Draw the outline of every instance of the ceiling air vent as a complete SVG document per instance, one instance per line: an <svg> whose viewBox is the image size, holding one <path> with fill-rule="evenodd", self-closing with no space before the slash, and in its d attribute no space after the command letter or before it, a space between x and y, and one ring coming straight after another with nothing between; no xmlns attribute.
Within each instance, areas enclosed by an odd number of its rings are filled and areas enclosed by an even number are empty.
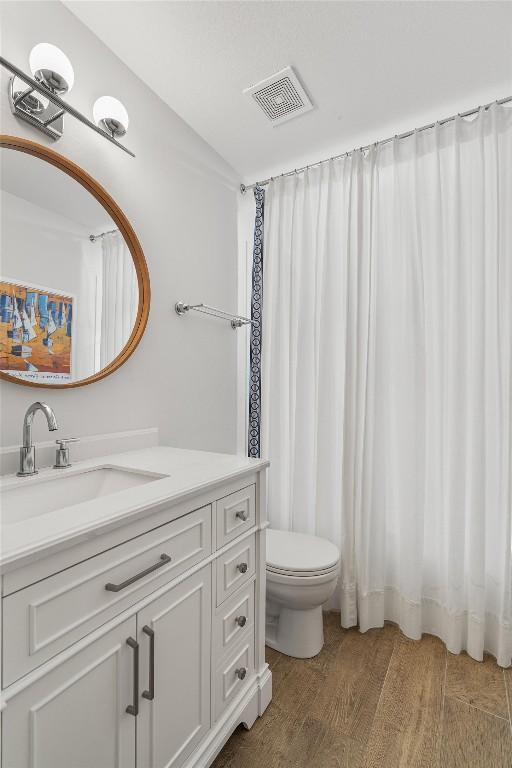
<svg viewBox="0 0 512 768"><path fill-rule="evenodd" d="M277 125L311 110L313 106L305 91L291 67L287 67L279 72L244 90L244 94L250 96L261 108L272 124Z"/></svg>

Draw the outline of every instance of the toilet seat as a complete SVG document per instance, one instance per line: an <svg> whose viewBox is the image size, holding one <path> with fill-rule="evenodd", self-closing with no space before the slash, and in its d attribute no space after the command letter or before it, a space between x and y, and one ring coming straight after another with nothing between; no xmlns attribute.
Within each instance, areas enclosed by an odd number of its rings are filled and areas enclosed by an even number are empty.
<svg viewBox="0 0 512 768"><path fill-rule="evenodd" d="M267 573L272 574L297 578L313 578L319 576L337 574L338 570L338 564L336 563L333 567L322 570L301 571L295 570L288 570L267 564L266 569Z"/></svg>
<svg viewBox="0 0 512 768"><path fill-rule="evenodd" d="M336 568L330 571L313 573L309 575L302 574L298 576L288 572L280 572L268 569L266 571L267 582L275 584L286 585L297 591L304 590L332 582L336 583L338 578L338 569Z"/></svg>
<svg viewBox="0 0 512 768"><path fill-rule="evenodd" d="M271 529L267 529L267 545L266 568L268 573L299 578L311 578L316 576L333 574L337 572L339 561L339 552L336 546L327 540L314 536L298 533Z"/></svg>

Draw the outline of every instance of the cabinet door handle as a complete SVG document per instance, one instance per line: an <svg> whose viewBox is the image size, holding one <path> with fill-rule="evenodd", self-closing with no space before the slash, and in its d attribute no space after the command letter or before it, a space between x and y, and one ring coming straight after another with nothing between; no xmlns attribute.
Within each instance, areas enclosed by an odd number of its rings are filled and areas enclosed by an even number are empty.
<svg viewBox="0 0 512 768"><path fill-rule="evenodd" d="M240 573L245 574L247 571L248 567L247 563L243 562L241 563L240 563L236 566Z"/></svg>
<svg viewBox="0 0 512 768"><path fill-rule="evenodd" d="M148 626L144 624L142 631L148 636L150 640L149 663L149 689L142 692L142 696L150 701L154 700L154 679L155 657L155 632Z"/></svg>
<svg viewBox="0 0 512 768"><path fill-rule="evenodd" d="M235 673L238 678L238 679L242 680L246 677L247 671L247 669L243 667L236 670Z"/></svg>
<svg viewBox="0 0 512 768"><path fill-rule="evenodd" d="M136 717L138 714L138 701L139 679L139 645L137 641L130 636L125 642L133 649L133 703L128 705L126 708L126 712Z"/></svg>
<svg viewBox="0 0 512 768"><path fill-rule="evenodd" d="M108 583L105 586L105 590L113 592L118 592L124 589L140 579L162 567L171 561L172 558L166 554L161 554L158 562L141 572L133 576L125 581L118 584Z"/></svg>
<svg viewBox="0 0 512 768"><path fill-rule="evenodd" d="M249 519L249 515L246 511L242 510L240 510L236 512L236 518L238 518L242 521L245 522Z"/></svg>
<svg viewBox="0 0 512 768"><path fill-rule="evenodd" d="M239 627L243 628L246 624L247 620L247 617L243 615L236 617L235 621Z"/></svg>

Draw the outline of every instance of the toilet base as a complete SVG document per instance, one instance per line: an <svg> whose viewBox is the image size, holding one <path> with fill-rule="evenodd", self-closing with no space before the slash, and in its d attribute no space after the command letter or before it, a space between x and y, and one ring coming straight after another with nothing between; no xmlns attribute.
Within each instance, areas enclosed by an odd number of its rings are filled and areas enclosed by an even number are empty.
<svg viewBox="0 0 512 768"><path fill-rule="evenodd" d="M324 643L322 606L302 610L292 609L274 604L267 606L266 629L265 641L268 646L284 654L297 658L310 658L315 656L322 650Z"/></svg>

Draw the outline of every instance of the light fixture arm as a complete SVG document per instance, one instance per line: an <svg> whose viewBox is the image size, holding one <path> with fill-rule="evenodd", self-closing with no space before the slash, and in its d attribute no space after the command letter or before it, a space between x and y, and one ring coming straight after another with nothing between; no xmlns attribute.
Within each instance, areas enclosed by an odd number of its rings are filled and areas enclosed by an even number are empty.
<svg viewBox="0 0 512 768"><path fill-rule="evenodd" d="M0 65L24 82L27 86L22 95L16 98L12 97L12 105L13 113L19 116L45 131L49 135L53 135L47 130L46 126L53 122L64 114L69 114L80 122L88 127L131 156L136 157L133 153L108 133L100 128L72 106L67 103L55 93L40 82L25 73L15 65L8 61L4 57L0 56ZM38 119L36 115L28 116L26 112L19 109L19 105L23 99L30 95L34 90L42 95L63 112L52 115L45 125L45 121ZM52 138L57 138L54 134Z"/></svg>

